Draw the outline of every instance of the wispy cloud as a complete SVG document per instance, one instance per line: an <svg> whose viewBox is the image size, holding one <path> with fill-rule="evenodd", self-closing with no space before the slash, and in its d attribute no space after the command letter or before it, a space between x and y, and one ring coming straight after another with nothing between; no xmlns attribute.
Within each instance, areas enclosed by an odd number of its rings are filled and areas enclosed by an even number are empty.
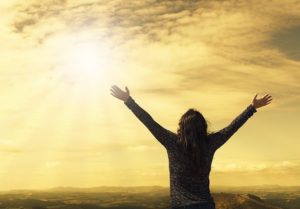
<svg viewBox="0 0 300 209"><path fill-rule="evenodd" d="M300 3L294 2L283 5L280 1L268 2L258 2L254 0L250 2L220 1L158 1L123 2L116 0L104 3L96 1L71 3L66 1L44 2L33 1L18 7L19 14L12 24L17 33L25 33L27 37L33 37L40 43L54 34L63 31L91 30L99 39L108 37L118 43L130 43L130 47L139 43L135 50L140 53L132 54L136 60L141 60L137 54L150 54L153 62L157 61L153 54L167 58L165 65L172 65L174 69L159 68L170 73L177 73L183 79L177 84L186 88L194 86L199 79L217 84L230 86L248 88L240 78L248 78L252 85L261 86L262 79L253 79L264 71L269 75L263 79L264 83L261 88L268 86L278 92L283 91L277 87L280 80L276 84L272 85L282 74L289 80L290 87L298 87L293 83L295 77L291 73L299 75L293 68L298 67L298 63L290 63L284 56L285 50L279 52L275 42L270 41L276 36L279 43L278 32L290 27L292 32L296 33L299 22L299 15L296 11ZM166 50L160 52L159 49L148 47L152 42L159 42L161 47L171 50L188 51L193 53L173 54L165 55ZM288 8L291 12L286 14L283 9L278 9L279 7ZM206 50L204 54L197 52L197 47L192 46L198 46L198 51ZM170 63L176 60L176 64ZM24 27L29 29L24 31Z"/></svg>
<svg viewBox="0 0 300 209"><path fill-rule="evenodd" d="M212 175L212 180L214 185L225 185L229 186L233 184L241 186L252 185L264 185L268 184L287 185L299 185L298 177L300 173L300 163L298 160L294 160L290 161L286 160L287 161L262 161L254 162L225 163L221 165L217 165L213 168ZM289 179L281 178L284 176Z"/></svg>
<svg viewBox="0 0 300 209"><path fill-rule="evenodd" d="M300 171L300 162L298 161L280 161L276 162L272 161L271 162L265 161L267 162L261 161L257 161L259 162L252 162L248 163L238 162L227 163L217 164L214 167L215 172L273 172L277 173L290 172L291 170L295 170Z"/></svg>

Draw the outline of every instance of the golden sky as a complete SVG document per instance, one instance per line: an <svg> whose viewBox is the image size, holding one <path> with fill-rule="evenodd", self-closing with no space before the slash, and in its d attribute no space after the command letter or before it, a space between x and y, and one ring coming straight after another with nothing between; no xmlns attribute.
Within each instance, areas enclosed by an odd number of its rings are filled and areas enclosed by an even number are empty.
<svg viewBox="0 0 300 209"><path fill-rule="evenodd" d="M169 186L168 164L166 151L123 103L110 95L110 86L115 84L123 88L127 86L136 102L147 111L164 127L176 132L180 116L190 107L198 109L209 120L209 130L215 131L227 125L250 104L255 94L270 93L274 99L268 107L262 108L216 153L211 174L211 185L229 185L233 186L270 184L299 185L300 163L300 136L299 132L300 98L300 0L249 1L221 0L204 1L188 0L143 0L135 1L109 0L42 0L0 0L0 98L0 190L17 189L48 188L58 186L88 187L105 185L116 186L155 185Z"/></svg>

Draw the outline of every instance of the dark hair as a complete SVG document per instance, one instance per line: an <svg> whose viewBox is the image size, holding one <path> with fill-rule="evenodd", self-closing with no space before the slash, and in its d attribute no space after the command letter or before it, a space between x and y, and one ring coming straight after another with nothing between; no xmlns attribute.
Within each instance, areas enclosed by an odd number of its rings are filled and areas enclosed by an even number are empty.
<svg viewBox="0 0 300 209"><path fill-rule="evenodd" d="M178 148L181 150L183 155L187 156L192 164L192 169L197 173L203 173L204 169L202 169L208 165L208 137L207 124L206 120L200 112L193 108L189 108L181 117L179 123L179 127L177 131L178 138L177 143Z"/></svg>

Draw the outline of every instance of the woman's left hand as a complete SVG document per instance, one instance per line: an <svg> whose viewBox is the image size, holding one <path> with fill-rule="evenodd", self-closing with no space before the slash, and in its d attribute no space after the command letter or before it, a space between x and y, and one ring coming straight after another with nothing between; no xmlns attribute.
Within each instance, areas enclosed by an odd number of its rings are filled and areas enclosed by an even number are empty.
<svg viewBox="0 0 300 209"><path fill-rule="evenodd" d="M121 90L118 86L114 85L113 85L110 90L111 90L111 95L125 102L126 102L130 95L129 89L128 89L126 85L125 89L126 91Z"/></svg>

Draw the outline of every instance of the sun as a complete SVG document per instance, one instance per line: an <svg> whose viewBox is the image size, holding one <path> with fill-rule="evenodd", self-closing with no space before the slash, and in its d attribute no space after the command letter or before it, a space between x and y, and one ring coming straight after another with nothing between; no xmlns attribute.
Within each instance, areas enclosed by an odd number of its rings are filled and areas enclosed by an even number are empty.
<svg viewBox="0 0 300 209"><path fill-rule="evenodd" d="M108 73L111 65L110 60L110 53L109 48L105 46L98 43L80 43L74 45L67 50L66 49L64 60L65 71L66 71L68 75L74 78L79 81L91 82L96 81L103 80Z"/></svg>

